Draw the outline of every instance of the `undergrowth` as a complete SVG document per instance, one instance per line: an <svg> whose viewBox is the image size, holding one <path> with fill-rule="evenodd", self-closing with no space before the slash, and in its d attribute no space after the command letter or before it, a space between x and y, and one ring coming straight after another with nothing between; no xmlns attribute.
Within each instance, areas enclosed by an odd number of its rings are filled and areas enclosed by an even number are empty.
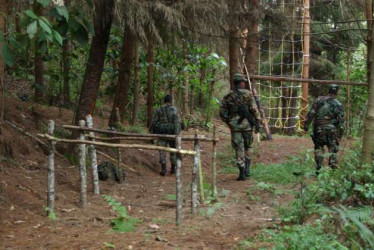
<svg viewBox="0 0 374 250"><path fill-rule="evenodd" d="M113 210L117 212L118 216L117 218L111 220L110 224L114 232L130 232L135 231L135 226L143 221L139 220L141 219L131 217L128 215L127 210L124 206L122 206L120 202L118 202L112 197L107 195L103 195L103 197L108 203L112 208Z"/></svg>
<svg viewBox="0 0 374 250"><path fill-rule="evenodd" d="M373 216L374 184L373 166L364 165L360 164L360 147L356 146L353 151L347 151L337 170L333 170L327 167L323 168L318 177L310 178L313 168L309 157L304 160L293 166L290 162L282 164L283 169L273 165L262 167L254 176L258 180L276 183L295 183L294 188L295 200L290 204L278 207L278 212L282 221L282 226L278 226L274 229L266 229L260 237L247 240L247 245L255 244L272 244L272 249L374 249L374 221ZM267 184L261 184L263 191L270 191L274 190L272 186ZM271 177L269 171L274 173L281 176ZM285 169L291 173L286 173Z"/></svg>

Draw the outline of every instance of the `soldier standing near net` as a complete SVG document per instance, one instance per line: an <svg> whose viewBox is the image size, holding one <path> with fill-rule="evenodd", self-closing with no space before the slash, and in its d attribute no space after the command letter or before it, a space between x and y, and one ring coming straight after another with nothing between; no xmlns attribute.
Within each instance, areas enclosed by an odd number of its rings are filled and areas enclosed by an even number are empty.
<svg viewBox="0 0 374 250"><path fill-rule="evenodd" d="M255 101L251 92L245 88L245 83L248 81L244 75L240 74L234 74L233 79L235 89L229 92L223 99L220 106L220 118L229 126L231 133L231 140L232 146L235 150L236 154L236 162L239 169L239 174L238 181L243 181L250 176L250 166L251 162L250 155L250 150L252 146L253 138L252 131L258 134L259 128L259 114L255 106Z"/></svg>
<svg viewBox="0 0 374 250"><path fill-rule="evenodd" d="M172 106L172 96L167 94L164 98L164 105L156 110L153 116L152 123L150 129L150 133L156 134L160 134L177 135L181 132L181 120L176 107ZM166 151L159 151L160 157L161 170L160 175L165 177L166 171ZM175 148L175 140L170 140L160 139L158 142L158 146L168 147ZM176 157L176 153L170 153L171 170L170 173L173 174L175 173L176 164L177 160Z"/></svg>
<svg viewBox="0 0 374 250"><path fill-rule="evenodd" d="M328 96L321 96L317 98L309 110L304 126L304 130L306 133L309 129L309 125L313 122L313 134L311 135L315 146L315 151L316 173L318 175L323 163L324 146L326 145L330 154L329 159L329 166L334 169L338 167L337 157L337 153L339 149L339 142L344 134L345 124L344 112L342 104L336 99L339 87L335 84L329 85Z"/></svg>

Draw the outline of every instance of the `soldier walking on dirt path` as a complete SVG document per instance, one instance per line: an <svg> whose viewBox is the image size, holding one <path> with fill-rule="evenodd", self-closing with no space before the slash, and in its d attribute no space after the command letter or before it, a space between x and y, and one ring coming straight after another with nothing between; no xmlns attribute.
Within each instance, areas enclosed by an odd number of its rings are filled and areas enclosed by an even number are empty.
<svg viewBox="0 0 374 250"><path fill-rule="evenodd" d="M236 181L243 181L250 176L250 163L251 165L250 153L252 146L253 138L252 131L259 133L259 114L255 106L255 101L251 92L245 88L245 83L248 81L244 75L240 74L235 74L233 78L235 89L230 91L223 99L220 106L220 118L229 126L231 133L231 140L232 146L235 150L236 154L236 163L239 169L239 176Z"/></svg>
<svg viewBox="0 0 374 250"><path fill-rule="evenodd" d="M339 149L339 143L343 135L345 128L345 123L344 112L342 104L336 99L339 87L335 84L330 84L327 96L321 96L316 99L309 110L304 126L304 131L308 133L309 127L313 120L313 133L311 136L315 147L316 176L318 175L323 163L324 146L326 145L330 154L329 157L329 166L333 169L337 169L337 153Z"/></svg>
<svg viewBox="0 0 374 250"><path fill-rule="evenodd" d="M177 135L181 132L181 120L176 107L172 106L172 96L168 94L164 98L164 105L161 107L155 110L152 121L150 129L150 133L156 134L160 134ZM160 157L161 170L160 175L165 177L166 173L166 151L159 151ZM158 142L158 146L168 147L175 148L175 140L170 140L160 139ZM171 170L170 173L173 174L175 173L176 164L177 160L176 157L176 153L170 153Z"/></svg>

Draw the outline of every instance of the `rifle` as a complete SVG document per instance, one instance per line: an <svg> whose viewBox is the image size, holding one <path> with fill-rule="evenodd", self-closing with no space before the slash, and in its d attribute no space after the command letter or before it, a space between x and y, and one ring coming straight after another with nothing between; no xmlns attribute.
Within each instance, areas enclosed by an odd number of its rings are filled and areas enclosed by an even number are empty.
<svg viewBox="0 0 374 250"><path fill-rule="evenodd" d="M258 131L260 126L259 123L253 116L249 111L247 106L243 104L240 91L235 91L235 102L238 107L239 120L237 122L238 125L242 123L242 121L246 118L251 125L251 126L255 128L255 131Z"/></svg>
<svg viewBox="0 0 374 250"><path fill-rule="evenodd" d="M260 113L264 126L267 137L268 140L272 140L272 136L267 122L265 113L261 106L259 98L256 90L254 84L252 87L251 83L249 73L245 62L243 53L242 48L240 48L240 52L241 54L244 67L248 81L249 85L249 88L253 95L255 99L256 105Z"/></svg>

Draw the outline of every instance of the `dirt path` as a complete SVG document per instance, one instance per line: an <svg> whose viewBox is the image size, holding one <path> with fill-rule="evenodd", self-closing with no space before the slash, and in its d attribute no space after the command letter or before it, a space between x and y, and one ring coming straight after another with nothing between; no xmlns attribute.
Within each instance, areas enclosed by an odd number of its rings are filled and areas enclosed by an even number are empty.
<svg viewBox="0 0 374 250"><path fill-rule="evenodd" d="M190 186L192 159L187 157L183 159L183 170L184 214L183 225L179 227L175 226L175 211L174 202L166 199L175 193L175 178L169 174L163 178L159 176L158 153L153 151L129 150L123 153L123 162L136 169L138 173L127 171L126 183L120 184L109 181L100 183L101 193L109 195L126 206L131 216L143 220L132 233L112 233L109 224L111 219L117 217L115 213L101 196L93 196L90 192L88 206L84 209L78 208L78 169L70 165L66 160L58 159L56 169L56 208L57 220L52 221L45 216L44 208L46 204L46 156L29 141L10 129L3 130L3 136L17 140L18 147L12 147L18 158L17 165L5 160L0 162L1 183L0 198L0 248L31 249L41 248L46 249L96 249L105 248L108 243L113 244L119 249L230 249L249 236L257 234L263 229L278 222L275 211L275 205L289 201L292 197L288 195L277 196L267 193L255 193L262 199L258 201L250 201L246 194L247 190L255 185L255 181L236 182L236 174L220 174L217 178L218 190L226 190L226 196L220 198L220 203L214 207L199 205L200 214L193 218L190 211ZM280 163L290 155L297 155L311 145L310 139L302 138L275 138L272 142L261 142L254 159L254 164ZM205 143L202 147L203 153L203 168L208 182L210 182L210 159L211 145ZM230 143L228 134L221 133L218 151L228 150ZM192 148L193 144L184 144L185 148ZM218 163L218 168L223 167Z"/></svg>

